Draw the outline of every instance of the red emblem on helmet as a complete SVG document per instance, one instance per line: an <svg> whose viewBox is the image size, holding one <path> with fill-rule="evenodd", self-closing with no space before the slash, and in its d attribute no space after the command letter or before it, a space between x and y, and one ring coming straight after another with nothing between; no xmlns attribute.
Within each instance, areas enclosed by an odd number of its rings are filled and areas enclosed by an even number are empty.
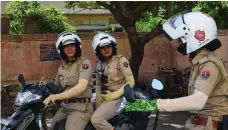
<svg viewBox="0 0 228 130"><path fill-rule="evenodd" d="M206 40L205 39L205 32L203 31L197 30L199 31L195 31L195 35L194 36L197 40L202 41Z"/></svg>

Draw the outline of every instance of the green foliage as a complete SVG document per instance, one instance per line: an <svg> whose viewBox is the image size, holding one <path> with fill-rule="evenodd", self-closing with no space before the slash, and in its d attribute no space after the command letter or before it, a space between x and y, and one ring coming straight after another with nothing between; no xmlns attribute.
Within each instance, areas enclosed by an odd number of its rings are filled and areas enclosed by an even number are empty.
<svg viewBox="0 0 228 130"><path fill-rule="evenodd" d="M174 14L181 12L185 10L190 10L194 8L196 5L197 7L198 2L196 1L173 1L172 3L173 7L172 5L172 10Z"/></svg>
<svg viewBox="0 0 228 130"><path fill-rule="evenodd" d="M160 21L164 21L166 20L161 17L155 16L151 13L147 12L145 14L144 12L142 18L138 21L136 23L136 27L138 32L149 32L153 30L158 24Z"/></svg>
<svg viewBox="0 0 228 130"><path fill-rule="evenodd" d="M67 1L66 4L66 8L72 8L75 9L73 8L78 7L86 9L97 9L102 8L94 1Z"/></svg>
<svg viewBox="0 0 228 130"><path fill-rule="evenodd" d="M69 8L75 9L75 7L78 7L84 9L101 9L101 5L100 7L95 1L66 1L66 6L64 7ZM113 32L115 31L115 27L109 24L105 24L106 29L105 32Z"/></svg>
<svg viewBox="0 0 228 130"><path fill-rule="evenodd" d="M228 28L228 21L227 23L228 15L228 2L226 1L172 1L171 4L172 4L172 8L171 10L173 14L186 10L190 10L193 9L193 11L201 11L206 13L212 16L215 20L219 29L223 29ZM167 1L155 1L157 2L153 2L151 8L144 11L141 16L141 19L136 22L136 27L138 32L148 32L153 30L161 20L164 22L166 17L166 11L165 6L167 3ZM97 3L93 1L94 2L89 1L85 2L77 1L78 2L72 1L68 1L70 2L66 2L68 8L73 8L76 6L81 8L92 9L101 8ZM137 2L131 2L132 4L136 4L137 6Z"/></svg>
<svg viewBox="0 0 228 130"><path fill-rule="evenodd" d="M24 22L26 19L27 18L32 18L37 21L38 26L37 29L37 33L58 33L67 30L74 31L75 28L72 26L66 23L67 18L61 14L59 10L53 5L49 8L48 8L45 6L36 1L11 1L13 2L9 2L6 7L7 13L9 16L11 20L10 27L10 34L22 34L24 30Z"/></svg>
<svg viewBox="0 0 228 130"><path fill-rule="evenodd" d="M115 27L113 25L107 24L104 26L106 27L106 31L104 32L114 32L115 31Z"/></svg>
<svg viewBox="0 0 228 130"><path fill-rule="evenodd" d="M219 29L227 29L228 27L228 21L227 23L228 15L228 2L226 1L198 1L200 2L194 1L172 1L172 10L173 14L186 10L200 11L204 12L208 14L215 19L216 22ZM140 32L147 32L151 31L155 28L157 24L160 20L164 21L165 13L166 12L164 2L160 2L159 5L159 6L154 7L148 11L147 11L143 13L141 18L136 24L137 30Z"/></svg>
<svg viewBox="0 0 228 130"><path fill-rule="evenodd" d="M219 29L227 29L228 27L228 21L227 23L228 17L228 1L206 1L202 2L198 2L198 4L192 9L195 11L201 11L206 13L215 19L217 25Z"/></svg>

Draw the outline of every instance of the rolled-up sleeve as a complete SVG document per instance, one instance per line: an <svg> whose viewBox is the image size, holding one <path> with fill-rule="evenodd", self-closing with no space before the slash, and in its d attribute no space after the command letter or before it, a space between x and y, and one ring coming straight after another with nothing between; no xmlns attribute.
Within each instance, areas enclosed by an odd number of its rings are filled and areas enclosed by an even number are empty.
<svg viewBox="0 0 228 130"><path fill-rule="evenodd" d="M81 65L80 68L79 79L85 79L89 80L92 74L92 69L91 62L90 61L86 59L87 60L83 60Z"/></svg>
<svg viewBox="0 0 228 130"><path fill-rule="evenodd" d="M196 89L204 93L208 96L209 96L219 82L219 81L221 77L221 75L219 69L215 64L211 62L206 62L208 63L201 64L199 69L199 73L196 79L194 86Z"/></svg>

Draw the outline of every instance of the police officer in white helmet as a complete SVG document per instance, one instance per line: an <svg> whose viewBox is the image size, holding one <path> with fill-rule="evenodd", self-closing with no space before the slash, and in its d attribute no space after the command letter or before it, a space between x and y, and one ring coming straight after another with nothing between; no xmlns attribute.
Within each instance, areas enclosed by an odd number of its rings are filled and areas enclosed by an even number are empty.
<svg viewBox="0 0 228 130"><path fill-rule="evenodd" d="M129 65L129 62L124 56L115 54L117 53L116 45L117 47L116 39L111 35L107 33L102 32L98 32L94 37L92 42L92 46L95 54L97 55L98 61L96 67L97 74L96 97L96 109L94 113L91 118L91 121L96 130L113 130L113 126L107 122L107 121L115 116L115 112L114 111L115 107L123 93L123 89L125 84L129 84L132 88L135 84L133 75L131 69Z"/></svg>
<svg viewBox="0 0 228 130"><path fill-rule="evenodd" d="M54 129L57 122L66 119L66 123L65 130L83 130L89 121L91 116L93 112L93 108L91 102L92 92L92 88L88 83L90 79L92 73L92 69L90 61L86 58L81 56L81 40L79 36L71 32L64 32L60 34L56 43L56 48L60 56L64 63L58 68L58 70L55 81L55 85L59 87L61 90L65 90L62 93L58 94L51 95L44 100L44 104L48 104L57 100L62 100L61 107L57 112L54 117L51 124L50 130Z"/></svg>
<svg viewBox="0 0 228 130"><path fill-rule="evenodd" d="M163 25L163 30L168 38L171 40L179 39L180 45L177 49L181 54L185 55L189 54L189 57L192 64L192 71L190 76L188 88L189 92L189 96L173 99L162 99L147 101L138 100L134 103L126 102L126 111L155 111L157 110L170 112L175 111L188 111L191 115L186 123L185 128L192 130L221 130L222 124L225 124L224 120L226 116L224 115L228 115L228 75L227 70L222 61L213 54L214 51L218 49L221 45L220 41L217 38L217 27L215 22L213 18L202 12L182 12L173 16L166 21Z"/></svg>

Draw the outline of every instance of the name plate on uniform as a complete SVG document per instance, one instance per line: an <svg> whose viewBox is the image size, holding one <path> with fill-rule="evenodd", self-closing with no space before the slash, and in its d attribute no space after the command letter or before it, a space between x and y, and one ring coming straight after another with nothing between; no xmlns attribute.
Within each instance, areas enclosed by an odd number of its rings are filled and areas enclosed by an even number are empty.
<svg viewBox="0 0 228 130"><path fill-rule="evenodd" d="M61 60L59 55L58 54L57 50L56 49L55 44L40 44L40 61L44 61L57 60Z"/></svg>

